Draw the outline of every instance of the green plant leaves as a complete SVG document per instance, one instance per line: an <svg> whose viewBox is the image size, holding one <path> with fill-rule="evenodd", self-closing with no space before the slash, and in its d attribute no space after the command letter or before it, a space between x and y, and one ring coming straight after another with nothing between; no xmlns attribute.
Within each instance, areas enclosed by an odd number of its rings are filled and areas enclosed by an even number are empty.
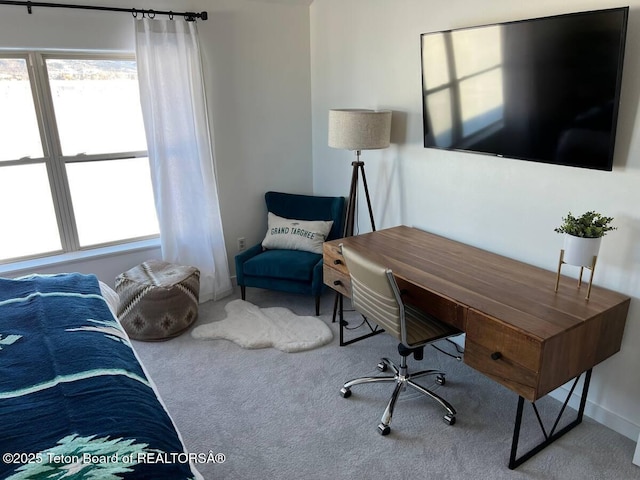
<svg viewBox="0 0 640 480"><path fill-rule="evenodd" d="M598 238L603 236L609 231L618 229L610 225L614 218L604 216L594 211L589 211L578 217L574 217L570 211L567 216L562 218L563 222L562 225L554 229L555 232L564 233L578 237L593 238Z"/></svg>

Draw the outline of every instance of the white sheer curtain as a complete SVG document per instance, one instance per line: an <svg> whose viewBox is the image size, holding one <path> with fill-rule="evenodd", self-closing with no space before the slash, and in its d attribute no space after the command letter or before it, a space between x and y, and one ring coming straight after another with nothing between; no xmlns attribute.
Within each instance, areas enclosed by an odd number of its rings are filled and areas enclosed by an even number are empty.
<svg viewBox="0 0 640 480"><path fill-rule="evenodd" d="M168 262L196 267L201 271L200 288L200 301L220 298L230 293L232 289L220 215L210 128L208 123L201 62L196 22L187 22L181 19L144 19L135 20L136 50L142 108L146 133L157 214L160 226L163 259Z"/></svg>

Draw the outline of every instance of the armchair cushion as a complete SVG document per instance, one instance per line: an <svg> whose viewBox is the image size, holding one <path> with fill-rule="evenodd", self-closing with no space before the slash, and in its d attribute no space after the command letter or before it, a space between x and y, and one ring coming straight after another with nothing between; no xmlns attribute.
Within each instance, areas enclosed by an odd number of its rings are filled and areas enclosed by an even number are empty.
<svg viewBox="0 0 640 480"><path fill-rule="evenodd" d="M306 251L318 254L322 254L322 245L330 231L334 221L316 220L312 221L286 218L280 217L268 211L268 226L267 233L261 245L266 249L285 249Z"/></svg>
<svg viewBox="0 0 640 480"><path fill-rule="evenodd" d="M304 282L312 282L313 267L322 259L322 255L304 251L275 249L276 250L267 250L244 263L244 274L250 276L265 277L294 280Z"/></svg>

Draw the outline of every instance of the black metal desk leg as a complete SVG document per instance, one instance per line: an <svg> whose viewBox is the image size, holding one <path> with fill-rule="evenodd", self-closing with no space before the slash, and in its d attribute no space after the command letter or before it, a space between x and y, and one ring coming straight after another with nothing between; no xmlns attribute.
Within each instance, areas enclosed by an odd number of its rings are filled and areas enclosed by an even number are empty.
<svg viewBox="0 0 640 480"><path fill-rule="evenodd" d="M340 340L340 346L344 346L344 321L343 298L344 298L339 292L338 294L339 298L338 300L339 318Z"/></svg>
<svg viewBox="0 0 640 480"><path fill-rule="evenodd" d="M335 295L333 311L332 323L335 323L336 319L337 311L338 307L339 297L341 297L341 294L338 292L336 292Z"/></svg>
<svg viewBox="0 0 640 480"><path fill-rule="evenodd" d="M532 457L582 422L592 371L592 369L587 370L583 386L580 404L577 414L576 419L557 432L555 430L559 422L578 383L580 376L576 377L574 382L560 411L549 433L547 434L534 401L530 403L532 406L545 439L539 444L527 452L523 454L520 458L516 458L521 428L524 404L524 398L519 396L518 402L509 462L508 469L514 469Z"/></svg>
<svg viewBox="0 0 640 480"><path fill-rule="evenodd" d="M509 465L509 469L513 469L516 468L515 462L517 451L519 438L522 419L524 403L524 398L521 396L519 396L518 401L517 410L512 441L512 445L510 455Z"/></svg>

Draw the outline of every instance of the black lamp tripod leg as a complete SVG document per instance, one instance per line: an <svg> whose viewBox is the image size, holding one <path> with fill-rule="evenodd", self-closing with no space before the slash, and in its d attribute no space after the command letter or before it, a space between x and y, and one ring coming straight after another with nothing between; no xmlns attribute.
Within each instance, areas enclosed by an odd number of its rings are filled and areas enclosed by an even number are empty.
<svg viewBox="0 0 640 480"><path fill-rule="evenodd" d="M376 231L370 198L364 168L364 162L359 162L360 164L359 166L361 171L363 183L364 190L366 198L368 209L371 224L372 228L372 231Z"/></svg>
<svg viewBox="0 0 640 480"><path fill-rule="evenodd" d="M364 162L360 161L360 151L356 151L357 160L351 163L353 168L347 210L347 214L345 224L344 237L353 236L355 223L355 212L357 200L359 171L361 172L363 184L372 231L376 230L370 198L364 167ZM344 328L347 324L343 315L343 297L340 293L336 292L336 297L334 303L333 318L333 322L336 322L336 317L339 313L340 333L340 345L344 346L384 331L371 329L371 332L346 342L344 340Z"/></svg>
<svg viewBox="0 0 640 480"><path fill-rule="evenodd" d="M358 167L362 162L357 161L352 163L353 168L348 202L344 236L347 237L352 236L354 231L355 213L358 185Z"/></svg>

